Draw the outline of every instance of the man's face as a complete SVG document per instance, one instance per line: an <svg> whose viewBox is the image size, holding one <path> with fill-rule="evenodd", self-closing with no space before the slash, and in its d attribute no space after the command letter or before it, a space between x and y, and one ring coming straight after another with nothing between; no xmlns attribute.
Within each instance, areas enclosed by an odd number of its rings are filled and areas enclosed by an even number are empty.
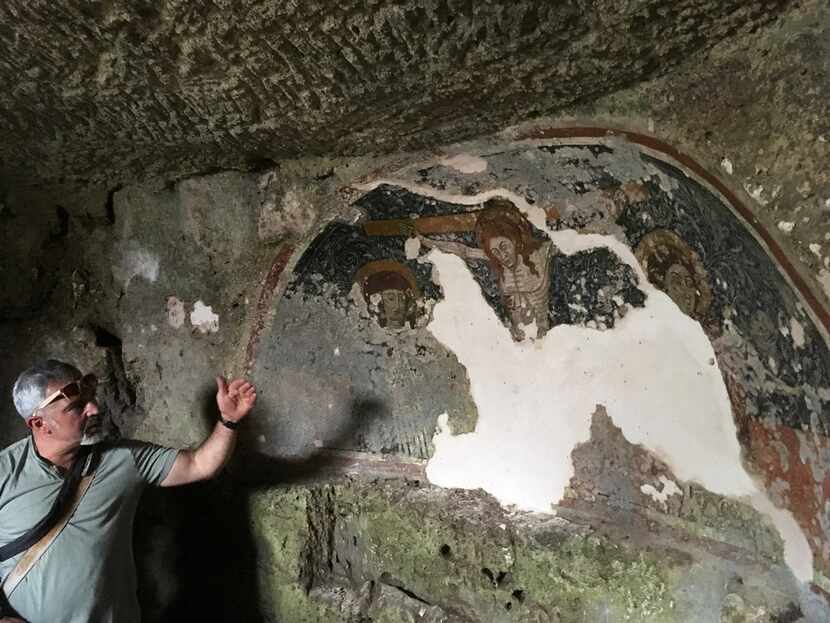
<svg viewBox="0 0 830 623"><path fill-rule="evenodd" d="M83 393L74 399L69 399L62 396L58 399L38 411L35 415L40 416L49 435L53 440L71 445L84 445L99 442L103 431L98 407L94 394ZM47 387L47 395L59 390L68 383L76 379L69 379L61 381L50 382Z"/></svg>
<svg viewBox="0 0 830 623"><path fill-rule="evenodd" d="M672 264L666 272L665 283L665 291L685 314L694 317L698 293L695 282L693 277L687 268L681 264Z"/></svg>
<svg viewBox="0 0 830 623"><path fill-rule="evenodd" d="M383 307L383 313L388 326L392 328L403 328L406 318L406 294L400 290L394 289L381 291L381 296Z"/></svg>
<svg viewBox="0 0 830 623"><path fill-rule="evenodd" d="M492 257L503 266L508 269L514 269L517 259L516 246L512 239L502 236L495 236L488 241L489 250Z"/></svg>

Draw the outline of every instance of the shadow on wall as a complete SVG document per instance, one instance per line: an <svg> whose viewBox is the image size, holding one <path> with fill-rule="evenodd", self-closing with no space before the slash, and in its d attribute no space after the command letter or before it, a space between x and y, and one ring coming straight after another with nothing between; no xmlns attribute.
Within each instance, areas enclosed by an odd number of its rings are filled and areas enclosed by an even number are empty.
<svg viewBox="0 0 830 623"><path fill-rule="evenodd" d="M173 489L148 488L137 513L134 541L138 578L138 590L144 623L185 620L238 621L261 623L273 620L273 616L263 612L257 577L258 549L251 530L249 497L257 488L310 481L327 471L333 459L321 454L313 454L300 460L285 460L246 450L250 446L243 430L236 456L223 474L213 480ZM370 400L359 400L352 403L349 425L339 427L335 441L347 442L359 425L365 425L367 417L376 417L384 411L381 405ZM206 386L201 394L202 412L206 420L212 423L218 418L213 389Z"/></svg>

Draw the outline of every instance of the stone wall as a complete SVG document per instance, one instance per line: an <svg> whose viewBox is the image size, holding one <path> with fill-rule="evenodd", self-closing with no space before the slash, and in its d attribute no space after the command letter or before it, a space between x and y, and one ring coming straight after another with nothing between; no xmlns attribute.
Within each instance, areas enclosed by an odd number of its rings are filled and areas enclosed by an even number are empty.
<svg viewBox="0 0 830 623"><path fill-rule="evenodd" d="M778 242L826 307L830 301L830 217L830 181L826 164L830 155L830 110L827 95L830 85L828 42L830 38L830 10L824 2L809 0L799 3L776 24L739 38L725 38L703 56L689 57L682 65L664 76L598 99L583 107L573 107L560 117L578 125L584 122L635 129L658 136L703 164L709 171L717 172L751 209L753 215Z"/></svg>
<svg viewBox="0 0 830 623"><path fill-rule="evenodd" d="M312 155L368 154L422 148L495 131L508 124L607 94L669 70L684 59L725 39L771 24L793 4L787 0L651 0L625 3L576 0L553 3L522 1L477 3L463 0L350 1L335 3L317 1L217 0L112 1L83 4L45 0L7 0L0 9L0 116L7 135L0 149L0 172L31 180L103 182L111 187L150 175L180 175L208 169L242 167Z"/></svg>
<svg viewBox="0 0 830 623"><path fill-rule="evenodd" d="M0 71L8 137L0 151L0 346L0 390L8 397L14 375L38 356L57 355L97 372L114 433L180 446L199 443L212 423L213 375L248 373L260 386L261 404L244 430L237 458L218 481L174 491L148 491L136 536L144 618L267 621L824 621L830 564L827 317L830 304L827 71L828 9L822 1L783 2L582 3L487 5L433 2L340 6L338 16L322 18L323 5L251 3L245 19L227 20L232 3L167 2L143 9L117 2L76 11L59 3L8 3L2 7ZM509 201L522 216L504 208L488 230L528 243L521 264L536 270L500 273L495 256L483 256L476 211L492 197ZM11 442L26 431L6 400L0 437ZM461 260L428 249L454 242L479 251ZM520 123L494 137L435 148L502 128L505 123ZM394 157L342 156L399 151Z"/></svg>
<svg viewBox="0 0 830 623"><path fill-rule="evenodd" d="M714 620L718 616L819 616L820 598L796 580L823 584L828 562L824 477L830 359L821 310L721 191L674 159L622 136L488 140L447 149L441 156L294 162L260 173L226 172L169 183L133 184L115 192L17 191L7 193L4 209L9 281L3 304L4 389L32 358L49 354L78 361L104 378L101 397L120 433L178 446L198 443L208 431L215 373L250 374L260 390L260 405L243 432L236 460L222 481L181 491L152 492L139 523L143 600L149 620L168 619L202 594L223 595L205 608L231 618L238 603L250 620L595 620L601 611L611 620ZM6 404L6 440L24 434ZM228 578L244 578L238 589L222 594ZM518 250L498 256L499 239ZM691 596L689 581L712 589Z"/></svg>

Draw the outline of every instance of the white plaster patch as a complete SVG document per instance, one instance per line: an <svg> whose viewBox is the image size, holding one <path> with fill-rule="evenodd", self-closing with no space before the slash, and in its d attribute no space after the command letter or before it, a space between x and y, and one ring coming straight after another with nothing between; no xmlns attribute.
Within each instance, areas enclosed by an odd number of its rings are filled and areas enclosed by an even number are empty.
<svg viewBox="0 0 830 623"><path fill-rule="evenodd" d="M720 163L723 170L730 175L734 174L733 173L733 164L729 158L724 157Z"/></svg>
<svg viewBox="0 0 830 623"><path fill-rule="evenodd" d="M421 246L420 240L416 236L411 238L407 239L404 245L405 255L408 260L412 260L418 258L420 252Z"/></svg>
<svg viewBox="0 0 830 623"><path fill-rule="evenodd" d="M682 495L682 491L673 480L669 479L665 475L661 475L659 479L662 484L661 490L658 491L652 484L643 484L640 489L644 494L648 495L654 500L659 503L665 508L668 498L673 495Z"/></svg>
<svg viewBox="0 0 830 623"><path fill-rule="evenodd" d="M645 308L631 309L612 330L600 332L582 327L559 324L542 338L516 343L483 298L481 291L462 259L433 250L423 260L431 261L446 297L435 306L428 330L465 365L479 416L475 432L452 436L443 416L433 440L435 451L426 468L429 480L438 486L486 489L503 503L534 511L551 512L573 474L571 451L589 438L591 415L601 403L632 444L642 444L668 464L679 480L695 482L716 493L745 499L761 512L769 515L785 540L785 559L800 580L812 578L812 554L806 539L789 511L777 509L743 468L729 398L711 345L699 324L681 312L668 296L649 285L630 248L610 236L581 235L573 231L551 231L546 228L543 211L507 190L486 193L510 198L565 253L607 246L634 269L648 297ZM454 203L480 203L481 197L448 197Z"/></svg>
<svg viewBox="0 0 830 623"><path fill-rule="evenodd" d="M438 266L446 298L435 306L430 331L456 354L469 373L472 393L479 410L479 424L475 433L448 438L436 437L436 452L427 469L431 480L441 485L448 477L458 487L471 479L506 501L536 510L550 511L550 504L559 500L571 475L570 453L576 444L588 440L590 417L597 403L603 404L629 440L657 450L661 457L675 457L671 467L682 480L696 480L726 494L743 494L749 482L745 472L738 470L740 450L736 439L722 433L733 430L728 398L717 366L702 365L715 355L698 324L679 312L669 297L651 289L647 308L630 310L613 331L602 332L566 325L557 326L535 344L513 342L507 330L484 301L478 286L461 259L434 251L428 257ZM511 456L511 465L495 460L473 466L470 456ZM709 415L709 427L702 426L700 411ZM549 470L551 456L559 458L553 471ZM451 446L466 446L465 451L453 452ZM522 473L521 481L511 478Z"/></svg>
<svg viewBox="0 0 830 623"><path fill-rule="evenodd" d="M170 326L177 329L183 326L186 318L185 303L174 296L169 296L166 301L167 321Z"/></svg>
<svg viewBox="0 0 830 623"><path fill-rule="evenodd" d="M796 348L803 348L805 344L805 334L803 326L794 318L791 318L790 323L790 332L792 337L793 343Z"/></svg>
<svg viewBox="0 0 830 623"><path fill-rule="evenodd" d="M462 173L469 174L481 173L487 170L488 164L484 158L478 156L466 154L459 154L439 161L441 165L452 168Z"/></svg>
<svg viewBox="0 0 830 623"><path fill-rule="evenodd" d="M818 257L821 257L821 245L819 244L814 243L809 245L809 248L812 253Z"/></svg>
<svg viewBox="0 0 830 623"><path fill-rule="evenodd" d="M747 182L744 186L745 191L759 204L762 206L766 206L769 202L769 200L765 195L765 188L761 185L755 185Z"/></svg>
<svg viewBox="0 0 830 623"><path fill-rule="evenodd" d="M213 312L212 307L206 305L200 300L194 304L193 310L190 315L190 321L192 326L204 334L217 332L219 329L219 316Z"/></svg>
<svg viewBox="0 0 830 623"><path fill-rule="evenodd" d="M785 233L790 233L794 230L795 223L793 222L780 221L777 225L780 230Z"/></svg>

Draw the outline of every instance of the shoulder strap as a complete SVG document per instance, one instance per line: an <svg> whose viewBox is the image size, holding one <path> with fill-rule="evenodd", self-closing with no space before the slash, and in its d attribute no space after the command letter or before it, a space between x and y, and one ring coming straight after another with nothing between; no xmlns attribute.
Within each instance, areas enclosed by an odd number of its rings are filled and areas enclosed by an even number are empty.
<svg viewBox="0 0 830 623"><path fill-rule="evenodd" d="M40 540L56 523L63 515L73 500L79 483L85 473L92 473L97 467L101 452L97 446L83 446L66 476L56 499L49 511L40 521L24 534L0 548L0 562L7 560L28 549Z"/></svg>
<svg viewBox="0 0 830 623"><path fill-rule="evenodd" d="M77 487L71 504L66 507L63 514L51 529L36 543L30 547L20 559L12 571L7 575L2 584L2 590L8 598L62 531L74 513L92 482L96 472L92 473L83 477Z"/></svg>

